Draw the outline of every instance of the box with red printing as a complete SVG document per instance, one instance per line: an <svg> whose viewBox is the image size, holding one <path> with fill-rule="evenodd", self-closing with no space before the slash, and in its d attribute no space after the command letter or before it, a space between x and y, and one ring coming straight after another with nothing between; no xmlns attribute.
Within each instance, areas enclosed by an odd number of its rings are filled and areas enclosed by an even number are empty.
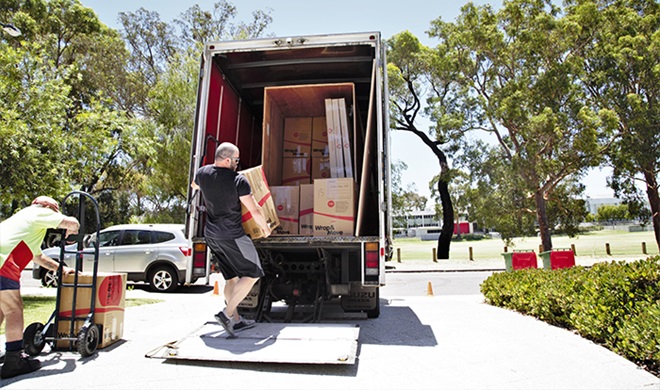
<svg viewBox="0 0 660 390"><path fill-rule="evenodd" d="M313 236L313 225L314 217L313 213L314 207L314 184L302 184L300 187L300 196L299 219L299 234L302 235Z"/></svg>
<svg viewBox="0 0 660 390"><path fill-rule="evenodd" d="M252 193L256 202L260 207L266 221L271 229L275 229L280 223L277 215L265 175L261 165L241 171L238 172L245 176L251 187ZM263 234L261 229L245 206L241 203L242 221L242 225L245 232L253 239L262 238Z"/></svg>
<svg viewBox="0 0 660 390"><path fill-rule="evenodd" d="M332 179L314 179L314 236L350 236L354 235L354 228L355 188L353 178L336 178Z"/></svg>
<svg viewBox="0 0 660 390"><path fill-rule="evenodd" d="M310 156L312 144L312 117L286 117L284 124L283 157L306 157Z"/></svg>
<svg viewBox="0 0 660 390"><path fill-rule="evenodd" d="M284 186L296 186L302 184L309 184L311 179L311 157L286 157L282 159L282 179L281 184Z"/></svg>
<svg viewBox="0 0 660 390"><path fill-rule="evenodd" d="M297 235L299 231L298 227L299 221L299 202L300 191L298 186L272 186L271 191L276 211L280 222L280 226L272 232L275 235Z"/></svg>
<svg viewBox="0 0 660 390"><path fill-rule="evenodd" d="M125 273L98 273L95 282L96 293L93 323L99 327L100 337L98 348L103 348L123 338L124 322L125 296L127 276ZM65 286L74 284L74 274L63 275L63 282L61 287L58 318L57 341L56 348L69 348L69 340L59 340L59 338L70 337L77 337L80 329L85 322L84 318L90 313L92 288L80 286L85 285L92 285L94 280L92 273L84 273L78 276L77 287ZM75 308L73 300L74 291L76 291ZM71 335L71 322L75 324ZM71 317L80 318L80 320L72 320Z"/></svg>

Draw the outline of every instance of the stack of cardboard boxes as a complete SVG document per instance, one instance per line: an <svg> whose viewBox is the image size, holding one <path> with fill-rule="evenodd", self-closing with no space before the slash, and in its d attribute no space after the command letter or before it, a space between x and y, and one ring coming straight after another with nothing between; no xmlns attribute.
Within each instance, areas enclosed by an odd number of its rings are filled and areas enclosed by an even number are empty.
<svg viewBox="0 0 660 390"><path fill-rule="evenodd" d="M274 205L280 224L273 235L307 235L311 236L354 235L355 199L355 182L353 176L351 148L351 121L355 116L349 115L354 99L354 85L349 83L344 84L316 85L266 88L264 99L264 121L262 161L269 182L277 184L270 187Z"/></svg>

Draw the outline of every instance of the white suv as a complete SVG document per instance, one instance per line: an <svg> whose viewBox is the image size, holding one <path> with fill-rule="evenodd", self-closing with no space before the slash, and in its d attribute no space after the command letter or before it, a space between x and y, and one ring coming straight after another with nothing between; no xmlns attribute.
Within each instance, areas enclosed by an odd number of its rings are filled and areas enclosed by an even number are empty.
<svg viewBox="0 0 660 390"><path fill-rule="evenodd" d="M184 237L184 224L129 224L112 226L99 232L98 272L115 272L126 273L128 281L149 283L152 289L157 292L172 292L185 281L186 270L192 251L190 241ZM35 265L33 269L33 278L41 280L43 286L57 286L56 273ZM86 272L93 272L94 250L95 234L86 243L84 251L82 270ZM70 267L75 267L75 253L77 243L66 247L63 262ZM43 250L44 254L59 261L61 256L61 247L54 247Z"/></svg>

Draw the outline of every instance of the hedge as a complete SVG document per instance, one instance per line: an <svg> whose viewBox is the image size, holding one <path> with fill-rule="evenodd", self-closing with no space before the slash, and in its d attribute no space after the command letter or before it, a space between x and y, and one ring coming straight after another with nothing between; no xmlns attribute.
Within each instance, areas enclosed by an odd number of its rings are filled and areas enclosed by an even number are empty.
<svg viewBox="0 0 660 390"><path fill-rule="evenodd" d="M632 262L618 261L598 263L590 268L578 266L566 269L549 270L541 269L525 269L491 275L481 284L481 291L489 304L514 310L537 318L551 324L574 330L580 335L602 345L628 359L656 375L660 375L660 255Z"/></svg>

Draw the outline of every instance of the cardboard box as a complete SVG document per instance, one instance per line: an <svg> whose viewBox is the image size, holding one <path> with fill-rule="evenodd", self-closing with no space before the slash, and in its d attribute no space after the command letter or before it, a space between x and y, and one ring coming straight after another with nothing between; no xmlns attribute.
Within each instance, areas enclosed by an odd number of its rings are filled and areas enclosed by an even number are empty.
<svg viewBox="0 0 660 390"><path fill-rule="evenodd" d="M95 281L96 295L93 322L99 327L100 337L98 348L103 348L123 338L124 322L125 296L127 276L125 273L98 273ZM64 286L74 283L74 275L64 275L61 289L59 307L58 333L57 337L77 337L80 329L85 322L84 318L90 313L92 288L80 286L93 284L93 273L84 273L78 276L78 288ZM69 340L57 340L56 344L57 348L69 348ZM83 319L74 321L74 334L70 335L72 316ZM75 290L76 292L75 315L73 311L73 296Z"/></svg>
<svg viewBox="0 0 660 390"><path fill-rule="evenodd" d="M311 184L311 157L285 157L282 161L282 177L281 184L285 186L297 186L301 184Z"/></svg>
<svg viewBox="0 0 660 390"><path fill-rule="evenodd" d="M312 158L319 157L329 157L328 142L328 138L326 120L325 116L319 117L312 117L312 143L311 154Z"/></svg>
<svg viewBox="0 0 660 390"><path fill-rule="evenodd" d="M354 235L355 186L352 178L336 178L332 179L318 179L314 180L314 236L350 236Z"/></svg>
<svg viewBox="0 0 660 390"><path fill-rule="evenodd" d="M283 157L308 157L311 155L312 139L312 117L289 117L285 119L284 126Z"/></svg>
<svg viewBox="0 0 660 390"><path fill-rule="evenodd" d="M329 157L321 157L313 156L311 162L311 179L322 179L331 178L331 168L330 161Z"/></svg>
<svg viewBox="0 0 660 390"><path fill-rule="evenodd" d="M272 229L275 229L280 223L276 212L266 177L261 165L241 171L238 172L245 176L249 183L255 200L260 207L266 221ZM253 239L262 238L263 234L261 229L245 206L241 204L242 218L242 223L244 231Z"/></svg>
<svg viewBox="0 0 660 390"><path fill-rule="evenodd" d="M314 184L304 184L300 186L300 195L299 218L299 235L313 236L314 206Z"/></svg>
<svg viewBox="0 0 660 390"><path fill-rule="evenodd" d="M271 186L271 191L277 214L281 225L272 233L275 235L298 235L299 231L298 227L299 223L300 190L298 186Z"/></svg>

